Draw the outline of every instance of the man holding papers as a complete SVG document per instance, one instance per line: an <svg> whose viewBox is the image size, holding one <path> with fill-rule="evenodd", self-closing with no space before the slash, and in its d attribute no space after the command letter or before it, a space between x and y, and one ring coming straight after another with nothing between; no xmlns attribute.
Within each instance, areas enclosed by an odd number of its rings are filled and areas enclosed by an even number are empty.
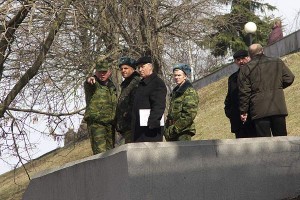
<svg viewBox="0 0 300 200"><path fill-rule="evenodd" d="M167 89L163 80L153 71L154 67L152 63L152 58L148 56L145 56L138 59L137 62L138 70L142 79L140 82L135 94L134 104L133 105L132 121L133 141L136 142L159 142L163 140L163 127L164 121L163 116L166 105L166 99Z"/></svg>

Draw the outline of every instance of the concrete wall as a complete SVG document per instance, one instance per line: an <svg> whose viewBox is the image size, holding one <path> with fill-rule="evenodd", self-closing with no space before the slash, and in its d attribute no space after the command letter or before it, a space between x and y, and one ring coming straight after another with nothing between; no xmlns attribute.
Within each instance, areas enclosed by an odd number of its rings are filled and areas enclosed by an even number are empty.
<svg viewBox="0 0 300 200"><path fill-rule="evenodd" d="M230 75L238 70L238 66L236 64L232 63L204 77L200 79L195 81L192 83L195 89L199 89L204 87L208 85L221 79Z"/></svg>
<svg viewBox="0 0 300 200"><path fill-rule="evenodd" d="M272 57L280 57L294 52L299 51L300 47L300 30L298 31L293 33L285 37L279 41L271 45L264 48L264 53L269 56Z"/></svg>
<svg viewBox="0 0 300 200"><path fill-rule="evenodd" d="M24 195L22 200L94 200L98 199L111 200L161 200L218 200L222 199L239 200L276 200L298 196L300 192L300 137L278 137L276 138L264 138L216 140L180 142L144 143L128 144L109 151L77 162L71 163L61 168L42 173L32 179Z"/></svg>
<svg viewBox="0 0 300 200"><path fill-rule="evenodd" d="M297 31L285 37L279 41L271 45L264 48L264 52L267 56L274 57L279 57L295 52L299 51L300 47L300 30ZM230 75L234 72L237 71L237 67L235 64L231 63L221 69L218 70L200 79L193 82L193 86L197 89L199 89L208 85L212 83Z"/></svg>

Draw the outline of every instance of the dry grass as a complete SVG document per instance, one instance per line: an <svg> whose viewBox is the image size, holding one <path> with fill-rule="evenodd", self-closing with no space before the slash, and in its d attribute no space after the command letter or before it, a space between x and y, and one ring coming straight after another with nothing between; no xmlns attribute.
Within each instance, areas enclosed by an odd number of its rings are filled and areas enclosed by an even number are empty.
<svg viewBox="0 0 300 200"><path fill-rule="evenodd" d="M234 138L234 134L230 133L230 124L224 113L224 101L227 90L227 78L223 78L223 79L206 87L199 90L200 101L198 114L195 121L196 121L197 135L193 137L194 140L217 139L223 139ZM31 163L25 165L31 176L41 171L63 165L66 163L92 155L89 140L85 140L75 145L67 147L57 150L31 162ZM297 54L290 55L282 59L288 64L288 65L296 77L295 81L292 86L285 90L286 99L289 112L289 116L287 118L288 134L293 136L300 135L300 126L298 125L300 121L300 104L297 102L300 98L300 80L297 78L300 74L300 53ZM22 195L26 188L29 182L28 178L23 168L18 169L4 174L0 176L0 200L16 200L21 199Z"/></svg>
<svg viewBox="0 0 300 200"><path fill-rule="evenodd" d="M198 91L200 100L199 103L199 108L197 116L195 120L197 133L193 138L194 140L213 139L222 139L233 138L234 136L230 131L230 126L229 122L224 113L224 101L227 91L227 78L223 78L223 79L210 85L203 88Z"/></svg>
<svg viewBox="0 0 300 200"><path fill-rule="evenodd" d="M300 134L300 125L299 127L300 119L300 112L299 114L300 106L299 102L300 98L300 78L299 80L300 74L300 53L296 53L283 58L284 62L288 65L295 76L295 80L293 84L285 90L285 96L289 114L287 118L287 123L288 135L293 136L299 136Z"/></svg>
<svg viewBox="0 0 300 200"><path fill-rule="evenodd" d="M198 91L200 99L200 103L197 117L196 118L196 124L197 134L193 138L194 140L213 139L223 139L234 138L234 134L230 132L230 126L229 121L226 117L224 113L224 102L227 91L227 83L228 77L226 77L217 82L209 85L203 88ZM288 135L293 136L300 136L300 126L298 125L300 122L300 105L298 101L300 100L300 82L299 78L300 72L300 53L296 53L287 56L283 58L284 61L291 70L296 76L294 83L289 87L285 90L285 94L289 115L287 118L287 123Z"/></svg>
<svg viewBox="0 0 300 200"><path fill-rule="evenodd" d="M31 162L25 165L30 176L32 176L37 173L45 170L61 166L66 163L87 157L93 154L92 153L90 146L89 140L86 140L71 146L64 148L59 149L42 157ZM0 184L1 182L0 191L0 200L18 200L22 198L22 195L26 188L29 183L29 181L24 169L23 168L19 168L14 171L8 172L0 176Z"/></svg>

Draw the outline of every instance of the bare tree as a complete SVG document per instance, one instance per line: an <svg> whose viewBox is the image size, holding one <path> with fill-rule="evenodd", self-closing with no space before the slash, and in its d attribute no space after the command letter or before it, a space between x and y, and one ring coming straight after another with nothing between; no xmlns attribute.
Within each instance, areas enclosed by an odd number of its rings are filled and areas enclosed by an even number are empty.
<svg viewBox="0 0 300 200"><path fill-rule="evenodd" d="M24 159L20 151L28 151L31 146L28 140L27 130L30 129L30 124L27 128L27 120L31 117L30 113L34 113L46 114L42 112L44 111L34 110L35 105L43 105L38 103L39 99L38 97L43 89L44 86L46 91L45 82L44 80L41 84L36 85L34 78L40 79L38 73L42 65L46 59L46 56L53 42L58 31L65 19L68 8L72 2L72 0L67 0L62 3L61 7L53 12L48 22L48 30L37 34L32 34L25 30L26 26L20 26L31 8L35 5L35 1L25 1L25 5L20 5L16 2L12 1L8 8L11 6L20 7L16 15L8 23L4 21L3 26L4 28L1 40L3 41L3 48L9 48L7 55L3 56L3 78L1 81L1 89L4 94L4 98L1 100L0 111L2 135L1 140L1 152L11 152L19 158L19 162L23 163ZM28 39L28 34L34 37L38 38L42 36L39 40L38 44L35 44L38 49L27 49L30 45L26 39ZM18 35L18 40L13 42L16 44L13 48L12 39ZM37 21L37 27L47 20L42 21ZM23 112L23 114L15 114L14 111ZM3 54L7 52L5 49L2 50ZM27 56L32 56L30 61ZM46 113L51 116L51 111ZM6 24L13 24L10 26L6 26ZM63 114L58 114L57 117L61 116ZM23 141L22 145L18 142ZM23 109L23 107L28 107L27 109ZM30 42L34 42L34 40L30 40ZM26 154L30 156L30 153Z"/></svg>
<svg viewBox="0 0 300 200"><path fill-rule="evenodd" d="M31 159L30 150L36 147L30 141L30 134L50 135L57 139L63 137L65 132L72 129L76 130L81 122L84 111L84 95L82 87L86 77L92 74L95 63L100 59L108 59L115 70L113 77L115 83L120 84L120 76L118 72L117 61L120 56L127 55L137 58L143 55L150 55L154 58L156 71L165 76L166 80L169 78L170 66L176 62L189 62L194 68L195 79L201 76L200 71L206 68L206 60L211 60L208 52L202 50L198 44L211 29L207 19L215 15L218 8L216 1L206 0L183 0L142 1L132 0L111 0L102 1L88 0L84 1L74 0L57 1L53 0L45 1L41 0L21 1L12 0L0 2L1 13L0 64L1 73L0 90L2 94L0 101L0 127L1 132L0 149L2 155L9 154L17 157L21 163L26 162Z"/></svg>

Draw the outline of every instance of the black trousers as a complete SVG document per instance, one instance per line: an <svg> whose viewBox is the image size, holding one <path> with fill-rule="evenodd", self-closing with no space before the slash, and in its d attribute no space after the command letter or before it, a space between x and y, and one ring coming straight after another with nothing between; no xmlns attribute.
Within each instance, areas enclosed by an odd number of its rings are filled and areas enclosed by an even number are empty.
<svg viewBox="0 0 300 200"><path fill-rule="evenodd" d="M259 137L271 137L271 135L276 136L287 136L286 122L285 117L287 116L279 115L273 115L275 116L264 117L266 118L255 119L254 122L258 138Z"/></svg>
<svg viewBox="0 0 300 200"><path fill-rule="evenodd" d="M238 131L235 134L237 139L238 138L248 138L257 137L255 126L253 121L249 120L248 120L244 123L240 122L240 127Z"/></svg>

